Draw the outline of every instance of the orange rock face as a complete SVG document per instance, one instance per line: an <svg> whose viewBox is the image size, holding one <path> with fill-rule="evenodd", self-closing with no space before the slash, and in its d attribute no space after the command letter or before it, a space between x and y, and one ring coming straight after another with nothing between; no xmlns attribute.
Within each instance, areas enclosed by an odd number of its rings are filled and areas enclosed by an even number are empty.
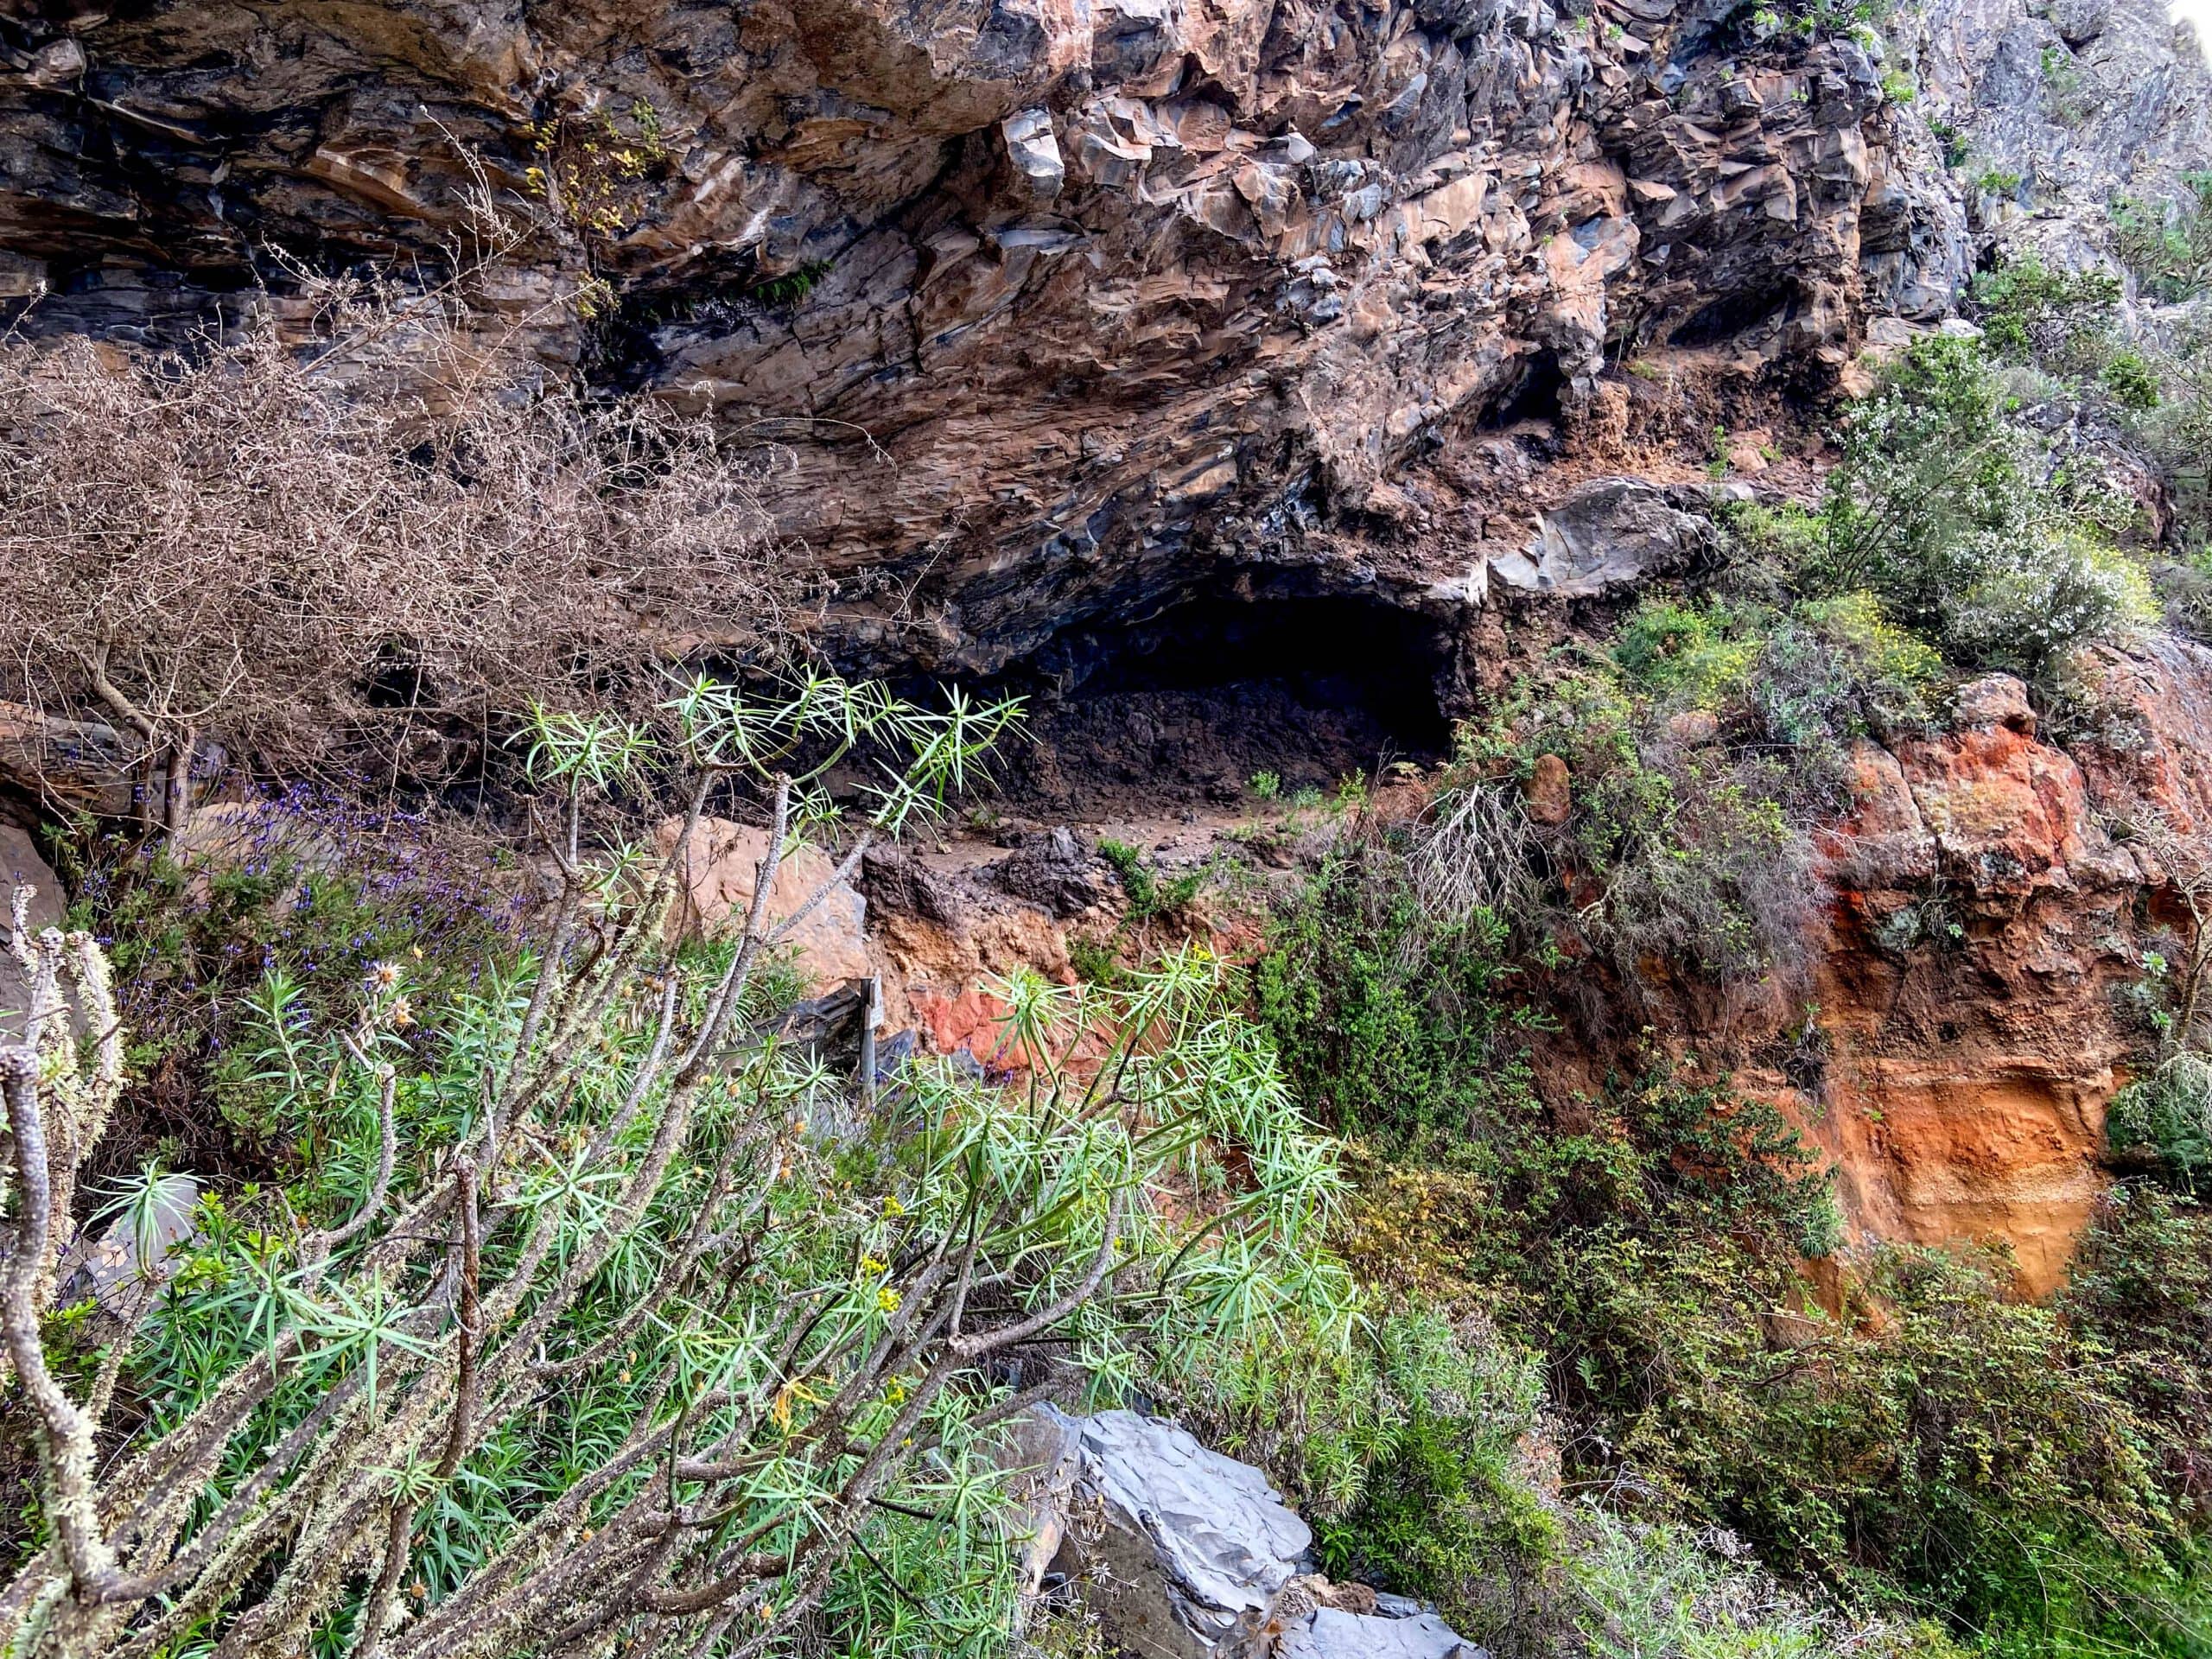
<svg viewBox="0 0 2212 1659"><path fill-rule="evenodd" d="M2164 640L2138 654L2106 652L2091 666L2107 702L2091 735L2063 747L2039 735L2018 683L1994 676L1961 691L1958 730L1857 753L1853 815L1822 849L1834 902L1810 975L1827 1054L1815 1078L1767 1080L1834 1166L1847 1221L1857 1236L1923 1243L1995 1238L2014 1251L2023 1291L2040 1296L2056 1287L2105 1182L2100 1163L2105 1109L2139 1041L2114 995L2139 978L2145 932L2161 912L2164 874L2113 832L2154 816L2179 835L2212 824L2212 766L2203 742L2212 720L2212 652Z"/></svg>

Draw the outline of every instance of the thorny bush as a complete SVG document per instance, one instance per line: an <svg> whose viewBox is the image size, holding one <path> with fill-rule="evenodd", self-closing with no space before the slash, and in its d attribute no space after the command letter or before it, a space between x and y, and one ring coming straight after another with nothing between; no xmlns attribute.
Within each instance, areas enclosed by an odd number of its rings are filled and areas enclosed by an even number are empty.
<svg viewBox="0 0 2212 1659"><path fill-rule="evenodd" d="M108 1297L74 1299L72 1180L119 1084L124 1054L101 952L86 935L25 941L41 1035L3 1055L10 1203L0 1321L43 1459L35 1533L0 1601L0 1629L16 1656L256 1656L760 1655L830 1643L869 1652L974 1652L1002 1631L1009 1587L997 1427L1048 1386L1115 1393L1143 1367L1170 1371L1286 1319L1326 1325L1348 1306L1344 1280L1318 1247L1338 1184L1328 1144L1301 1130L1265 1042L1225 1001L1215 963L1190 949L1116 991L1009 984L1010 1036L1034 1062L1014 1086L918 1062L860 1110L842 1083L779 1037L760 979L803 911L772 928L758 896L734 940L702 959L662 944L675 874L715 779L736 773L766 797L771 832L753 891L766 896L801 826L821 819L823 773L863 746L903 756L845 843L841 869L957 788L1015 711L959 702L935 715L868 688L809 678L772 707L701 683L671 709L698 783L676 849L661 861L592 856L578 840L582 797L644 758L633 728L541 713L532 766L567 802L559 906L538 953L454 1000L438 1042L422 1041L402 963L372 969L350 1027L264 1044L270 1111L318 1122L317 1157L288 1187L202 1199L187 1242ZM71 988L96 1035L81 1051L60 1001Z"/></svg>

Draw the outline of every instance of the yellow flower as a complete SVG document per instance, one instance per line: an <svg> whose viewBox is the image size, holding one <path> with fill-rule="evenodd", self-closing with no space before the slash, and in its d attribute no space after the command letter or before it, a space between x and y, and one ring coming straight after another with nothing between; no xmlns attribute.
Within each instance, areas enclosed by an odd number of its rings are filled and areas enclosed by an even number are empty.
<svg viewBox="0 0 2212 1659"><path fill-rule="evenodd" d="M888 1262L870 1255L862 1257L860 1263L860 1271L863 1276L874 1276L887 1272Z"/></svg>
<svg viewBox="0 0 2212 1659"><path fill-rule="evenodd" d="M886 1287L879 1289L876 1299L878 1309L881 1312L887 1313L893 1312L899 1306L901 1299L897 1292Z"/></svg>
<svg viewBox="0 0 2212 1659"><path fill-rule="evenodd" d="M887 1195L882 1201L882 1211L885 1217L894 1217L903 1216L906 1212L905 1207L895 1196Z"/></svg>

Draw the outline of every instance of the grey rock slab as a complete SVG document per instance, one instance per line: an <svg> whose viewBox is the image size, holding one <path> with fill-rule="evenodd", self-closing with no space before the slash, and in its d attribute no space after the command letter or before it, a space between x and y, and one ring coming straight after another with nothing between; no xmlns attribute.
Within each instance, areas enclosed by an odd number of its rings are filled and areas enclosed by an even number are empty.
<svg viewBox="0 0 2212 1659"><path fill-rule="evenodd" d="M1061 1560L1109 1637L1137 1652L1179 1659L1256 1659L1266 1651L1269 1625L1285 1585L1301 1570L1313 1541L1309 1527L1281 1501L1260 1471L1205 1448L1188 1432L1171 1423L1118 1409L1079 1421L1077 1498L1096 1503L1103 1522L1094 1545L1071 1537Z"/></svg>
<svg viewBox="0 0 2212 1659"><path fill-rule="evenodd" d="M1436 1613L1427 1612L1401 1618L1361 1615L1321 1606L1277 1640L1274 1659L1490 1659L1487 1651L1462 1638Z"/></svg>
<svg viewBox="0 0 2212 1659"><path fill-rule="evenodd" d="M1709 521L1678 507L1665 489L1636 478L1597 479L1576 488L1565 500L1539 518L1537 534L1523 550L1492 559L1491 571L1500 581L1525 590L1572 597L1587 596L1679 565L1710 535Z"/></svg>

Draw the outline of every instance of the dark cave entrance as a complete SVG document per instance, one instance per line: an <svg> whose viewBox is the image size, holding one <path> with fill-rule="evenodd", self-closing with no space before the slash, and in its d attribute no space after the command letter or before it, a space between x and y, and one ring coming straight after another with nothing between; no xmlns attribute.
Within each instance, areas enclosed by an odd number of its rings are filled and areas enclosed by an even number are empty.
<svg viewBox="0 0 2212 1659"><path fill-rule="evenodd" d="M1216 591L1193 595L1139 622L1071 629L1058 636L1006 685L1031 694L1030 745L1007 779L1011 792L1055 809L1081 813L1155 810L1247 799L1255 776L1271 773L1286 798L1308 788L1328 791L1355 772L1371 779L1395 760L1433 761L1448 751L1452 724L1445 705L1457 663L1453 632L1440 621L1365 596L1245 596Z"/></svg>
<svg viewBox="0 0 2212 1659"><path fill-rule="evenodd" d="M1563 398L1567 385L1556 353L1546 351L1529 357L1516 378L1503 389L1479 421L1481 430L1503 431L1522 422L1535 420L1557 424L1563 419Z"/></svg>

